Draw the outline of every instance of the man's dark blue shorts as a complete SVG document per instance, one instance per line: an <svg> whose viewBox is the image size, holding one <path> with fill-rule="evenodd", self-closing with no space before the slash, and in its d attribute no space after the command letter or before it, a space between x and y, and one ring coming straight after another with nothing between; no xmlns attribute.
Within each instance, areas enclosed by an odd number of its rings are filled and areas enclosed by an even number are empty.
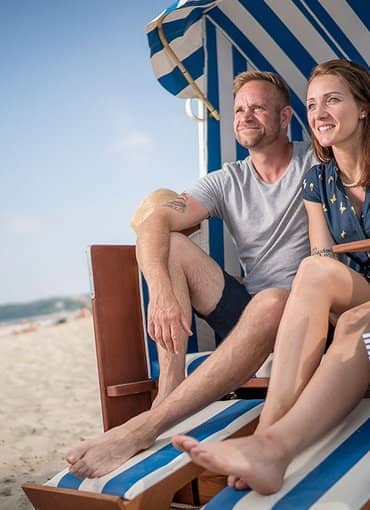
<svg viewBox="0 0 370 510"><path fill-rule="evenodd" d="M247 304L248 304L252 297L246 290L244 285L235 278L224 271L224 276L225 284L221 298L214 310L206 317L195 311L198 316L206 321L209 325L217 334L223 340L231 331L238 321Z"/></svg>

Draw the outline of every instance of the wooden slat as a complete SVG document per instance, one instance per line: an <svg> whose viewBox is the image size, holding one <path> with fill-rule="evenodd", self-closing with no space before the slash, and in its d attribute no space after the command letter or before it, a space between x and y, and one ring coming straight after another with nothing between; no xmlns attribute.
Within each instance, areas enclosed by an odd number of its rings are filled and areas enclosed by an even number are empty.
<svg viewBox="0 0 370 510"><path fill-rule="evenodd" d="M149 391L112 397L107 395L107 387L129 384L147 380L148 375L141 308L139 278L134 246L96 245L90 248L95 297L92 301L99 377L104 429L109 429L122 423L151 407L151 396Z"/></svg>
<svg viewBox="0 0 370 510"><path fill-rule="evenodd" d="M332 249L334 253L347 253L351 252L370 251L370 239L365 239L367 240L362 240L358 241L345 243L337 245L333 245Z"/></svg>
<svg viewBox="0 0 370 510"><path fill-rule="evenodd" d="M62 489L40 485L26 483L22 487L29 499L37 510L122 510L126 508L124 502L119 497L103 495L89 492L85 492L67 489Z"/></svg>
<svg viewBox="0 0 370 510"><path fill-rule="evenodd" d="M140 393L151 392L156 389L156 384L154 380L148 379L147 380L129 383L122 384L112 385L106 387L107 395L109 397L120 397L130 395L138 394Z"/></svg>

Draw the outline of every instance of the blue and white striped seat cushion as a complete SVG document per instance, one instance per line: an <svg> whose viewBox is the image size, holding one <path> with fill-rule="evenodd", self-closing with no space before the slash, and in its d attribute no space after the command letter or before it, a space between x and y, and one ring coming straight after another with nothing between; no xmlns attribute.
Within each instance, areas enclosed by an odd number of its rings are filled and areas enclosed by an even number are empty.
<svg viewBox="0 0 370 510"><path fill-rule="evenodd" d="M299 455L288 468L282 489L276 494L269 496L262 496L251 490L238 490L231 488L224 489L205 506L203 510L243 510L247 509L260 510L289 510L293 509L306 510L350 510L360 509L370 498L370 399L363 399L360 403L341 424L319 441Z"/></svg>
<svg viewBox="0 0 370 510"><path fill-rule="evenodd" d="M214 402L201 411L162 434L151 448L139 453L114 471L102 477L95 479L82 479L73 475L66 469L58 474L45 484L49 486L67 489L72 489L112 495L131 500L166 477L190 462L189 456L175 449L170 442L173 435L180 433L186 433L202 441L218 441L226 438L259 416L262 406L262 400L236 400Z"/></svg>
<svg viewBox="0 0 370 510"><path fill-rule="evenodd" d="M363 338L368 355L370 361L370 332L367 332L363 334Z"/></svg>
<svg viewBox="0 0 370 510"><path fill-rule="evenodd" d="M185 371L185 375L188 376L211 355L213 351L204 351L206 352L186 353ZM271 353L255 374L254 377L259 377L263 378L266 377L270 377L272 365L272 360L273 356ZM370 343L370 337L369 340Z"/></svg>

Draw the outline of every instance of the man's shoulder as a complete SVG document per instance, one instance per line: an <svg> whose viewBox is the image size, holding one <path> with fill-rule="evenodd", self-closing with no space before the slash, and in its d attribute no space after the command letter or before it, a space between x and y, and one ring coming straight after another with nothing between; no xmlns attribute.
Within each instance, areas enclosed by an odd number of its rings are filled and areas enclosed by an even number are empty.
<svg viewBox="0 0 370 510"><path fill-rule="evenodd" d="M309 140L305 140L303 141L293 141L294 152L293 154L299 156L297 155L303 156L308 154L309 155L313 155L313 150L311 142Z"/></svg>
<svg viewBox="0 0 370 510"><path fill-rule="evenodd" d="M292 143L294 148L292 159L292 164L296 166L301 169L304 174L312 167L319 163L314 153L312 145L310 141L297 141Z"/></svg>

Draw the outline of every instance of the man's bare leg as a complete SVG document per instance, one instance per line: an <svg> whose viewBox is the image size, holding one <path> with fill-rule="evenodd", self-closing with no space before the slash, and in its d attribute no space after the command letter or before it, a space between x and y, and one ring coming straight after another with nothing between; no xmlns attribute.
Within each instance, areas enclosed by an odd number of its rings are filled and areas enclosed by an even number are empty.
<svg viewBox="0 0 370 510"><path fill-rule="evenodd" d="M224 286L224 275L217 263L187 237L178 233L172 233L170 239L170 246L168 264L169 273L176 298L183 310L188 323L191 324L192 304L202 315L207 315L214 310L221 297ZM158 385L158 393L151 407L155 407L175 389L185 379L185 357L187 349L188 337L182 329L179 352L175 353L166 350L158 342L157 346L160 374Z"/></svg>
<svg viewBox="0 0 370 510"><path fill-rule="evenodd" d="M87 441L69 451L66 458L71 465L70 472L83 477L97 477L113 470L138 451L151 445L160 434L171 426L243 384L261 365L273 348L276 332L287 298L288 292L281 289L268 289L256 295L247 306L238 323L230 334L209 358L192 374L187 378L166 398L154 408L133 418L124 424L91 441Z"/></svg>
<svg viewBox="0 0 370 510"><path fill-rule="evenodd" d="M188 452L193 461L214 472L229 475L228 484L240 489L250 487L262 494L272 494L281 488L286 468L295 456L321 437L337 424L352 410L362 397L370 381L370 363L362 338L362 333L370 328L370 302L342 314L338 321L333 342L315 373L292 408L279 420L272 425L256 432L253 436L211 444L202 444L186 436L177 436L173 441L175 446Z"/></svg>

